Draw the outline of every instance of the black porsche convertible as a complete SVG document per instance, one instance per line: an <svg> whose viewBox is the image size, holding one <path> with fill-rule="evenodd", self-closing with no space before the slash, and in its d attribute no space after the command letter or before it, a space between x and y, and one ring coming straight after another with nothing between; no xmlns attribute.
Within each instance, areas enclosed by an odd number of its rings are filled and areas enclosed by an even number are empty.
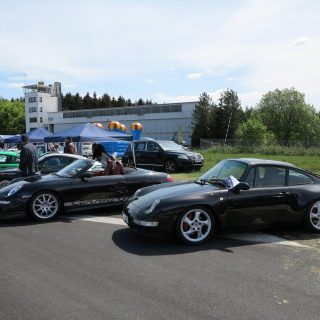
<svg viewBox="0 0 320 320"><path fill-rule="evenodd" d="M190 244L199 244L208 240L214 233L217 228L257 226L263 226L267 224L294 223L301 224L305 222L313 231L320 232L320 176L298 168L286 162L267 160L242 158L244 159L227 159L220 162L195 181L191 182L174 183L167 186L151 186L137 191L134 195L131 202L123 209L123 219L131 228L143 231L169 233L174 232L181 241Z"/></svg>
<svg viewBox="0 0 320 320"><path fill-rule="evenodd" d="M40 221L47 221L53 219L62 211L89 209L122 204L126 202L134 193L139 188L162 183L171 182L172 178L168 174L133 168L125 168L125 173L116 175L102 175L101 170L97 171L90 171L90 169L96 165L96 162L88 159L81 159L75 161L56 173L48 175L35 175L25 178L18 178L14 180L8 185L0 190L0 216L5 215L12 215L18 213L27 213L31 217Z"/></svg>

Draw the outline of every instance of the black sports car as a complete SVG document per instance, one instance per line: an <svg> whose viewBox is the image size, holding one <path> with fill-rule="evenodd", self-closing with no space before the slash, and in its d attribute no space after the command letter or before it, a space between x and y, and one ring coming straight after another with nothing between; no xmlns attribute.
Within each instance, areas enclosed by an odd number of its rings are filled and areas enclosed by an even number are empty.
<svg viewBox="0 0 320 320"><path fill-rule="evenodd" d="M8 185L0 190L0 216L5 215L19 213L26 213L36 220L45 221L50 220L57 216L62 210L66 211L96 208L112 205L117 205L125 203L134 193L139 188L155 184L171 182L172 178L167 174L154 172L142 169L126 168L125 174L121 175L101 175L101 171L88 171L97 162L83 158L72 163L56 173L48 175L35 175L25 178L17 178Z"/></svg>
<svg viewBox="0 0 320 320"><path fill-rule="evenodd" d="M288 163L277 161L254 159L228 159L220 162L194 182L173 183L167 186L155 186L142 189L137 191L130 202L123 210L123 219L131 228L156 232L175 233L181 241L191 244L199 244L209 239L214 233L216 228L258 226L269 224L306 222L313 231L320 232L320 176L298 168Z"/></svg>
<svg viewBox="0 0 320 320"><path fill-rule="evenodd" d="M39 171L43 174L47 174L56 172L60 170L74 161L79 159L83 159L84 157L77 155L71 154L51 153L47 153L43 155L38 159L38 163ZM17 168L13 168L0 171L0 189L8 185L12 180L16 178L21 177L21 171Z"/></svg>

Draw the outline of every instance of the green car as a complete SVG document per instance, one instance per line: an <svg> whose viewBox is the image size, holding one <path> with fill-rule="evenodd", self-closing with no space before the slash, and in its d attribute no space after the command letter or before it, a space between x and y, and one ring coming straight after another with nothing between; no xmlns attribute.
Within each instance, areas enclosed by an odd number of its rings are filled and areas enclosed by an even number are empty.
<svg viewBox="0 0 320 320"><path fill-rule="evenodd" d="M0 151L0 171L6 169L14 168L18 168L19 166L20 157L18 153L10 151Z"/></svg>

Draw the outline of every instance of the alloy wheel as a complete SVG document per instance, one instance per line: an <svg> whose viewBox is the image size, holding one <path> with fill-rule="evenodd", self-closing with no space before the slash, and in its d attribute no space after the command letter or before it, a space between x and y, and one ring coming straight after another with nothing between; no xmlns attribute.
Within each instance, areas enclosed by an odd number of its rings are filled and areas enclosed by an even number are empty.
<svg viewBox="0 0 320 320"><path fill-rule="evenodd" d="M312 207L309 214L310 223L313 228L319 231L320 231L320 201L317 201Z"/></svg>
<svg viewBox="0 0 320 320"><path fill-rule="evenodd" d="M59 202L56 196L50 193L41 193L33 199L32 206L32 210L35 217L42 220L46 220L51 218L55 216L58 212L59 208Z"/></svg>
<svg viewBox="0 0 320 320"><path fill-rule="evenodd" d="M172 160L167 160L165 163L165 171L168 173L174 173L176 170L176 163Z"/></svg>
<svg viewBox="0 0 320 320"><path fill-rule="evenodd" d="M196 208L185 213L181 220L180 225L180 231L182 236L187 242L194 243L198 243L204 241L210 234L213 222L211 217L209 213L204 210Z"/></svg>

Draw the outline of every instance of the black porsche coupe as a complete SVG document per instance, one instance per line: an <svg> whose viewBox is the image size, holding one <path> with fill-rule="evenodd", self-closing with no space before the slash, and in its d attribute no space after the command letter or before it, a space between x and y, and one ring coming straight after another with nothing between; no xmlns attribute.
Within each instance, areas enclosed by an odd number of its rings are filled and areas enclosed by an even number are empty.
<svg viewBox="0 0 320 320"><path fill-rule="evenodd" d="M199 244L208 240L214 233L217 228L257 226L263 226L267 224L294 223L300 224L304 222L315 232L320 232L320 176L298 168L286 162L267 160L242 158L244 159L227 159L220 162L195 181L191 182L174 183L167 186L151 186L137 191L134 195L131 202L123 209L123 219L131 228L143 231L156 232L175 233L180 240L189 244Z"/></svg>
<svg viewBox="0 0 320 320"><path fill-rule="evenodd" d="M80 159L73 162L56 173L48 175L35 175L25 178L18 178L14 180L8 185L0 190L0 216L7 215L12 215L18 213L26 213L31 217L40 221L47 221L53 219L62 211L79 210L96 208L114 205L119 205L125 203L134 193L137 189L156 184L171 182L172 178L168 174L141 169L131 168L125 168L125 173L117 175L101 175L101 171L90 171L90 169L96 165L96 162L88 159Z"/></svg>

